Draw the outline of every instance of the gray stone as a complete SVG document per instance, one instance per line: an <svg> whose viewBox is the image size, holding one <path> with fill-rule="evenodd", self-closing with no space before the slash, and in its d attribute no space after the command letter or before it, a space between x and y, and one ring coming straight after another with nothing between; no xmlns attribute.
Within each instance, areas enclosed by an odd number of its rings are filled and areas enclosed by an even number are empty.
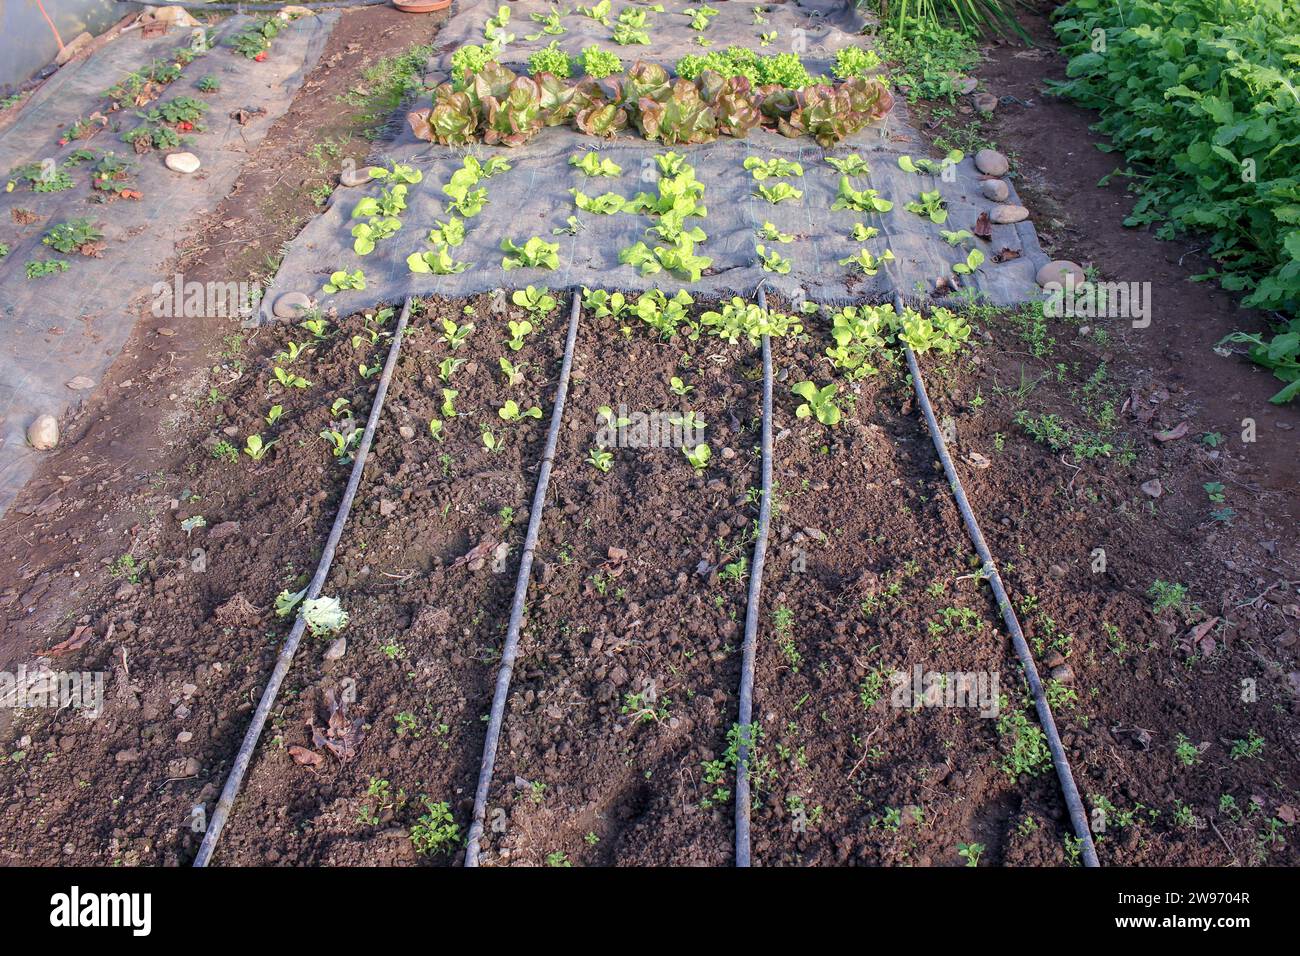
<svg viewBox="0 0 1300 956"><path fill-rule="evenodd" d="M990 221L995 224L1006 225L1018 223L1028 218L1029 212L1025 207L1012 204L998 205L990 212Z"/></svg>
<svg viewBox="0 0 1300 956"><path fill-rule="evenodd" d="M1006 202L1010 195L1010 191L1008 185L1002 180L996 179L982 181L981 190L986 199L996 202Z"/></svg>
<svg viewBox="0 0 1300 956"><path fill-rule="evenodd" d="M57 446L59 439L58 423L54 416L46 414L35 419L27 429L27 440L32 447L38 450L50 450Z"/></svg>
<svg viewBox="0 0 1300 956"><path fill-rule="evenodd" d="M1009 170L1009 161L1004 155L997 151L990 149L981 149L976 154L974 160L977 169L983 174L993 176L1004 176Z"/></svg>
<svg viewBox="0 0 1300 956"><path fill-rule="evenodd" d="M344 169L339 178L340 184L345 187L355 187L363 185L371 181L372 178L369 172L369 166L360 169L350 168Z"/></svg>
<svg viewBox="0 0 1300 956"><path fill-rule="evenodd" d="M276 299L273 308L273 314L279 318L297 318L301 312L309 310L312 306L312 300L306 294L299 292L289 292L283 294Z"/></svg>
<svg viewBox="0 0 1300 956"><path fill-rule="evenodd" d="M1072 276L1075 286L1085 281L1085 275L1083 269L1077 264L1067 260L1053 260L1040 268L1036 277L1039 286L1045 286L1052 282L1065 286L1068 276Z"/></svg>
<svg viewBox="0 0 1300 956"><path fill-rule="evenodd" d="M972 101L977 110L986 113L993 113L999 104L998 96L985 92L975 94L972 98Z"/></svg>
<svg viewBox="0 0 1300 956"><path fill-rule="evenodd" d="M201 164L197 156L189 152L179 152L166 155L164 163L171 170L184 174L192 174L200 168Z"/></svg>
<svg viewBox="0 0 1300 956"><path fill-rule="evenodd" d="M346 638L340 637L333 641L329 646L324 653L324 660L329 661L335 661L343 658L346 653L347 647L347 643Z"/></svg>

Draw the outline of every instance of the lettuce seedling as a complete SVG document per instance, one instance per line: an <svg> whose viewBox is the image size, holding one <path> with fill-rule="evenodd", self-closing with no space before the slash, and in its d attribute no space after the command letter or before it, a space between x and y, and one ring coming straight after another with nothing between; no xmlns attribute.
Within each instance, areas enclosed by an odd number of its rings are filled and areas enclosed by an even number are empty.
<svg viewBox="0 0 1300 956"><path fill-rule="evenodd" d="M774 205L787 200L800 200L804 193L784 182L780 182L770 186L761 184L756 187L756 194Z"/></svg>
<svg viewBox="0 0 1300 956"><path fill-rule="evenodd" d="M775 158L768 160L750 156L744 160L743 167L750 172L755 180L760 181L771 178L780 178L799 177L803 175L803 168L801 164L781 158Z"/></svg>
<svg viewBox="0 0 1300 956"><path fill-rule="evenodd" d="M846 176L866 176L869 171L869 164L857 154L853 153L842 159L838 159L831 157L826 158L827 163Z"/></svg>
<svg viewBox="0 0 1300 956"><path fill-rule="evenodd" d="M574 198L575 205L581 210L598 215L610 215L625 211L628 202L625 198L614 192L608 192L596 197L590 197L577 188L571 188L569 191Z"/></svg>
<svg viewBox="0 0 1300 956"><path fill-rule="evenodd" d="M282 387L289 388L307 388L312 384L303 377L285 371L282 367L277 366L273 368L274 376Z"/></svg>
<svg viewBox="0 0 1300 956"><path fill-rule="evenodd" d="M489 452L495 452L500 450L502 446L490 428L487 424L480 424L482 443Z"/></svg>
<svg viewBox="0 0 1300 956"><path fill-rule="evenodd" d="M342 464L349 464L353 458L352 452L362 437L362 430L356 427L355 422L348 418L345 424L340 424L340 428L330 427L322 430L318 435L329 445L332 455Z"/></svg>
<svg viewBox="0 0 1300 956"><path fill-rule="evenodd" d="M929 319L910 309L906 310L901 320L901 330L897 337L919 354L933 349L943 354L950 354L958 350L970 338L971 328L965 319L945 308L935 308Z"/></svg>
<svg viewBox="0 0 1300 956"><path fill-rule="evenodd" d="M867 226L862 223L855 223L850 237L856 241L863 242L871 240L879 235L879 228L872 226Z"/></svg>
<svg viewBox="0 0 1300 956"><path fill-rule="evenodd" d="M610 159L601 157L596 151L590 151L580 157L576 153L568 158L569 165L576 167L586 175L590 177L602 176L607 177L614 177L622 175L622 168Z"/></svg>
<svg viewBox="0 0 1300 956"><path fill-rule="evenodd" d="M882 65L882 61L879 55L874 51L855 46L848 46L837 51L835 63L830 70L837 78L846 79L856 76L864 76Z"/></svg>
<svg viewBox="0 0 1300 956"><path fill-rule="evenodd" d="M893 207L893 202L881 197L878 190L872 189L857 190L851 186L848 174L843 174L840 179L838 196L830 208L834 210L846 209L850 210L882 213L890 211Z"/></svg>
<svg viewBox="0 0 1300 956"><path fill-rule="evenodd" d="M690 464L697 472L701 472L706 468L711 457L711 450L709 445L705 443L701 443L692 448L683 447L681 450Z"/></svg>
<svg viewBox="0 0 1300 956"><path fill-rule="evenodd" d="M317 341L322 341L326 338L329 325L328 321L322 317L315 317L300 321L299 326L310 332Z"/></svg>
<svg viewBox="0 0 1300 956"><path fill-rule="evenodd" d="M575 6L575 11L607 27L611 25L610 17L612 5L610 0L602 0L591 7Z"/></svg>
<svg viewBox="0 0 1300 956"><path fill-rule="evenodd" d="M557 10L552 10L546 13L531 13L530 18L535 22L543 24L542 28L538 33L526 35L526 39L533 41L540 39L544 35L558 36L567 32L561 21L561 13Z"/></svg>
<svg viewBox="0 0 1300 956"><path fill-rule="evenodd" d="M792 387L792 393L806 400L796 408L796 417L801 419L815 416L822 425L833 426L841 420L841 412L834 399L838 386L832 382L819 389L810 381L802 381Z"/></svg>
<svg viewBox="0 0 1300 956"><path fill-rule="evenodd" d="M531 237L521 247L507 237L501 241L500 248L506 253L502 261L502 268L506 271L521 268L538 268L552 270L558 268L558 243L550 243L538 237Z"/></svg>
<svg viewBox="0 0 1300 956"><path fill-rule="evenodd" d="M539 319L548 316L557 306L557 300L549 293L549 289L545 286L536 287L529 285L525 289L515 291L512 296L512 302L516 305L526 309Z"/></svg>
<svg viewBox="0 0 1300 956"><path fill-rule="evenodd" d="M525 337L535 331L532 322L526 320L516 321L511 320L507 323L511 337L507 344L512 351L518 351L522 349Z"/></svg>
<svg viewBox="0 0 1300 956"><path fill-rule="evenodd" d="M264 442L259 434L247 436L244 452L255 461L260 461L279 440L277 439L268 442Z"/></svg>
<svg viewBox="0 0 1300 956"><path fill-rule="evenodd" d="M464 157L463 168L473 174L476 182L494 177L495 175L509 171L512 167L510 163L502 157L494 156L485 161L481 161L472 155Z"/></svg>
<svg viewBox="0 0 1300 956"><path fill-rule="evenodd" d="M268 425L274 425L283 414L283 406L275 403L264 418Z"/></svg>
<svg viewBox="0 0 1300 956"><path fill-rule="evenodd" d="M897 161L899 168L906 172L921 174L941 175L946 168L961 162L965 154L959 149L952 149L942 160L938 161L928 158L922 158L914 160L908 155L901 155Z"/></svg>
<svg viewBox="0 0 1300 956"><path fill-rule="evenodd" d="M366 286L364 274L360 268L351 273L342 270L331 273L330 279L323 287L323 291L327 294L332 294L345 290L364 290Z"/></svg>
<svg viewBox="0 0 1300 956"><path fill-rule="evenodd" d="M471 218L480 213L488 201L486 188L481 187L475 188L480 178L476 171L466 168L462 168L453 173L448 183L442 187L442 192L449 197L448 210L457 212L464 218Z"/></svg>
<svg viewBox="0 0 1300 956"><path fill-rule="evenodd" d="M585 48L582 53L582 60L583 70L586 75L594 79L602 79L623 71L623 64L619 56L611 51L604 51L593 45Z"/></svg>
<svg viewBox="0 0 1300 956"><path fill-rule="evenodd" d="M447 388L441 389L442 397L442 403L440 409L444 418L453 418L458 415L454 406L454 400L459 394L458 390Z"/></svg>
<svg viewBox="0 0 1300 956"><path fill-rule="evenodd" d="M905 209L923 217L929 218L933 223L941 225L946 222L948 213L939 190L929 191L923 191L920 195L919 200L911 201L905 204Z"/></svg>
<svg viewBox="0 0 1300 956"><path fill-rule="evenodd" d="M755 249L760 259L763 270L783 275L790 273L792 265L790 259L782 256L774 249L770 251L763 244L758 244Z"/></svg>
<svg viewBox="0 0 1300 956"><path fill-rule="evenodd" d="M375 180L388 180L395 183L414 185L423 181L423 173L419 169L406 164L396 163L391 170L383 167L370 167L368 171L371 178Z"/></svg>
<svg viewBox="0 0 1300 956"><path fill-rule="evenodd" d="M432 438L440 443L445 440L443 420L435 419L431 419L428 424L430 434Z"/></svg>
<svg viewBox="0 0 1300 956"><path fill-rule="evenodd" d="M439 379L445 383L450 381L451 377L462 364L466 360L449 356L443 359L439 364Z"/></svg>
<svg viewBox="0 0 1300 956"><path fill-rule="evenodd" d="M517 366L504 356L499 358L499 367L503 374L506 386L511 387L522 383L523 379L522 369L526 367L525 363L521 363Z"/></svg>
<svg viewBox="0 0 1300 956"><path fill-rule="evenodd" d="M375 249L377 242L390 237L400 230L401 226L400 219L389 217L387 218L375 218L366 223L359 223L352 228L351 234L354 238L353 249L359 255L367 255Z"/></svg>
<svg viewBox="0 0 1300 956"><path fill-rule="evenodd" d="M429 240L436 245L445 245L449 247L458 247L462 245L465 239L466 233L464 221L456 216L451 216L446 223L435 219L435 226L430 230Z"/></svg>
<svg viewBox="0 0 1300 956"><path fill-rule="evenodd" d="M389 189L383 189L379 197L365 197L358 201L351 214L351 218L359 218L380 216L387 217L397 217L406 207L407 186L399 184Z"/></svg>
<svg viewBox="0 0 1300 956"><path fill-rule="evenodd" d="M608 451L595 448L591 448L585 461L594 468L603 473L607 473L611 470L613 457L612 453Z"/></svg>
<svg viewBox="0 0 1300 956"><path fill-rule="evenodd" d="M542 411L537 405L521 411L520 406L513 400L508 399L498 411L499 417L508 422L517 422L523 418L542 419Z"/></svg>
<svg viewBox="0 0 1300 956"><path fill-rule="evenodd" d="M432 251L421 253L414 253L407 257L408 270L413 273L444 275L458 274L471 267L472 263L456 260L445 245L437 245Z"/></svg>
<svg viewBox="0 0 1300 956"><path fill-rule="evenodd" d="M801 334L804 326L796 319L783 313L762 309L757 304L745 302L741 297L733 297L730 301L723 304L722 312L712 311L705 312L700 318L701 325L712 334L731 344L736 344L743 335L753 345L758 345L763 336L778 337Z"/></svg>
<svg viewBox="0 0 1300 956"><path fill-rule="evenodd" d="M442 319L443 335L438 338L443 341L453 350L459 349L475 329L474 323L457 324L454 320Z"/></svg>
<svg viewBox="0 0 1300 956"><path fill-rule="evenodd" d="M533 52L530 56L528 62L528 69L530 74L535 76L542 73L548 73L554 76L567 79L572 75L572 65L569 55L560 48L558 41L552 41L549 45Z"/></svg>
<svg viewBox="0 0 1300 956"><path fill-rule="evenodd" d="M886 249L879 257L874 256L868 249L861 249L857 254L848 256L839 260L839 265L857 265L866 277L875 276L883 264L888 261L894 261L895 258L891 250Z"/></svg>
<svg viewBox="0 0 1300 956"><path fill-rule="evenodd" d="M972 274L982 265L985 260L985 256L983 252L978 249L971 249L968 254L965 262L954 263L953 268L954 273L961 275L968 275Z"/></svg>
<svg viewBox="0 0 1300 956"><path fill-rule="evenodd" d="M685 397L689 392L694 391L694 386L686 385L680 377L674 376L670 378L669 385L671 391L676 395Z"/></svg>
<svg viewBox="0 0 1300 956"><path fill-rule="evenodd" d="M940 230L941 237L951 246L958 246L963 240L975 238L970 231L964 230L953 231Z"/></svg>
<svg viewBox="0 0 1300 956"><path fill-rule="evenodd" d="M303 601L300 613L310 632L314 637L330 636L342 631L348 623L349 616L337 598L329 597L322 597Z"/></svg>
<svg viewBox="0 0 1300 956"><path fill-rule="evenodd" d="M774 224L769 221L765 221L758 233L759 237L770 242L790 243L795 239L795 235L780 232Z"/></svg>
<svg viewBox="0 0 1300 956"><path fill-rule="evenodd" d="M308 589L304 588L298 592L292 593L285 589L278 594L274 603L275 614L280 617L288 617L303 599Z"/></svg>
<svg viewBox="0 0 1300 956"><path fill-rule="evenodd" d="M630 305L623 294L616 292L612 294L604 290L590 290L584 287L583 307L593 310L594 317L599 318L610 317L618 319Z"/></svg>

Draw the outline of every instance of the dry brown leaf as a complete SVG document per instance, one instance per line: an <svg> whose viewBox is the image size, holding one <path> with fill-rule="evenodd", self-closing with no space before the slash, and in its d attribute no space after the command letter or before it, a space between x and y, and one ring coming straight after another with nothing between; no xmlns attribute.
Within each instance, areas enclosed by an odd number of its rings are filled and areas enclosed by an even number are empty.
<svg viewBox="0 0 1300 956"><path fill-rule="evenodd" d="M1178 425L1170 429L1154 433L1154 438L1160 442L1168 442L1183 438L1188 433L1189 427L1188 422L1184 421Z"/></svg>
<svg viewBox="0 0 1300 956"><path fill-rule="evenodd" d="M79 650L89 642L94 636L93 628L88 625L81 625L76 628L71 636L48 650L46 654L50 656L57 656Z"/></svg>

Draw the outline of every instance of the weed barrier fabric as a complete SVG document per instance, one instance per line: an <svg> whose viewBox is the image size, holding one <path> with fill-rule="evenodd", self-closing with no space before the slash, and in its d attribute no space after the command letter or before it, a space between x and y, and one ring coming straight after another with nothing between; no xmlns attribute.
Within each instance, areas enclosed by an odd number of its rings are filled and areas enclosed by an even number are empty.
<svg viewBox="0 0 1300 956"><path fill-rule="evenodd" d="M214 207L231 189L246 159L285 111L320 56L338 13L296 19L279 32L264 63L243 58L223 42L253 21L247 16L232 17L218 25L213 49L192 61L146 110L181 95L199 98L210 106L203 119L206 130L191 132L189 145L137 155L119 136L142 122L129 108L108 115L113 125L84 140L57 145L63 129L105 106L104 90L130 72L190 44L190 31L172 31L158 38L142 39L138 30L124 34L90 56L61 70L31 98L19 118L0 135L0 174L6 177L18 167L51 159L74 180L74 188L38 194L24 182L0 196L0 238L11 250L0 262L0 514L7 509L35 469L40 455L26 444L25 429L39 414L63 415L86 391L73 391L66 383L81 376L98 384L124 344L141 311L154 303L156 282L174 286L174 276L164 271L195 216ZM91 169L100 154L110 151L131 162L130 185L142 194L139 200L92 201ZM53 225L86 217L103 231L102 257L58 253L41 241ZM198 173L187 176L165 168L165 154L186 149L203 163ZM26 278L27 262L66 259L68 271L41 278ZM67 157L80 147L95 151L96 160L65 168ZM195 83L207 74L221 81L218 92L199 92ZM173 308L165 314L179 322L211 315L205 309L195 316ZM19 209L35 214L35 221L21 223ZM243 123L231 115L242 110Z"/></svg>
<svg viewBox="0 0 1300 956"><path fill-rule="evenodd" d="M570 188L595 196L611 190L626 198L655 190L658 173L653 157L670 149L630 131L607 141L562 126L543 129L525 146L451 148L416 140L404 123L395 141L375 159L377 164L406 163L422 171L423 181L409 188L400 231L363 257L353 251L351 211L362 197L380 195L381 182L336 191L328 208L296 237L262 306L263 321L272 321L274 301L284 293L301 291L321 304L349 310L413 295L466 296L504 287L543 284L553 288L681 289L705 296L747 294L761 281L788 299L810 298L831 303L871 299L885 302L895 290L910 299L953 286L952 264L963 260L970 245L950 247L940 230L974 230L977 218L995 205L981 194L981 177L969 157L953 168L950 183L931 175L905 172L897 165L900 155L929 156L929 149L909 123L907 108L899 97L890 116L826 151L808 136L794 139L762 130L701 145L672 147L690 163L703 186L707 217L687 219L708 235L695 252L712 258L712 265L696 283L662 272L646 276L619 261L619 252L641 240L654 245L650 218L640 214L597 215L577 210ZM467 155L504 157L513 168L483 181L489 204L467 221L465 244L451 250L456 260L472 265L460 274L441 276L409 272L407 256L430 250L429 229L449 216L442 188ZM1031 223L992 226L991 241L977 243L987 260L964 284L1000 306L1039 297L1035 271L1047 261ZM833 48L868 39L846 33L861 22L845 13L810 18L805 7L774 4L766 29L788 37L795 21L820 24L821 31L802 56L811 74L828 73ZM652 15L651 46L615 47L628 68L639 58L672 66L680 53L702 52L679 3L665 3L666 13ZM840 173L824 159L858 153L870 166L868 175L852 178L854 188L876 188L896 205L884 215L831 209L839 190ZM755 193L756 182L742 164L750 157L800 162L804 175L782 179L803 192L801 199L772 204ZM430 85L449 77L451 54L461 42L481 42L484 18L496 5L480 3L466 7L443 28L444 53L431 64ZM559 268L504 270L500 242L508 238L520 244L533 235L559 245ZM762 48L754 26L729 34L721 28L740 12L752 18L751 5L727 3L706 34L718 50L731 42L767 54L790 51L786 38ZM501 61L519 68L529 50L545 44L522 38L539 27L528 13L549 11L549 4L514 2L509 29L519 38L501 53ZM765 221L796 237L792 243L763 243L792 262L785 276L764 271L754 247ZM568 33L546 38L571 49L609 35L609 29L576 14L562 18ZM569 157L596 150L622 167L621 176L589 178L569 163ZM947 203L948 219L941 226L902 207L937 188ZM361 269L367 289L326 296L320 291L331 271ZM895 258L872 277L838 261L865 248L879 257L888 248ZM850 234L859 221L880 233L864 243ZM576 234L554 234L575 215L583 226Z"/></svg>

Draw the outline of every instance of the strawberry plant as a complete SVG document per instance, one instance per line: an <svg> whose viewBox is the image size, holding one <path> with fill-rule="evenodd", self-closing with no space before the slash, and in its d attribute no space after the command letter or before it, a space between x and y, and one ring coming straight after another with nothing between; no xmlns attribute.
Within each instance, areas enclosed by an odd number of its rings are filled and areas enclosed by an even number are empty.
<svg viewBox="0 0 1300 956"><path fill-rule="evenodd" d="M34 260L26 263L25 272L26 278L31 279L48 277L65 272L69 269L69 262L58 259L50 260Z"/></svg>
<svg viewBox="0 0 1300 956"><path fill-rule="evenodd" d="M550 243L538 237L533 237L526 240L522 247L508 238L504 238L500 245L501 250L506 253L502 261L502 268L506 271L521 268L536 268L554 270L559 266L558 243Z"/></svg>
<svg viewBox="0 0 1300 956"><path fill-rule="evenodd" d="M839 387L832 382L819 389L812 381L803 381L792 386L792 393L805 400L796 409L796 417L801 419L815 416L820 423L827 426L833 426L841 420L841 411L833 399Z"/></svg>
<svg viewBox="0 0 1300 956"><path fill-rule="evenodd" d="M81 218L58 224L51 228L43 238L42 243L66 255L78 252L88 255L96 254L92 246L104 237L102 232L98 230L91 219ZM91 247L91 251L87 251L87 247Z"/></svg>

